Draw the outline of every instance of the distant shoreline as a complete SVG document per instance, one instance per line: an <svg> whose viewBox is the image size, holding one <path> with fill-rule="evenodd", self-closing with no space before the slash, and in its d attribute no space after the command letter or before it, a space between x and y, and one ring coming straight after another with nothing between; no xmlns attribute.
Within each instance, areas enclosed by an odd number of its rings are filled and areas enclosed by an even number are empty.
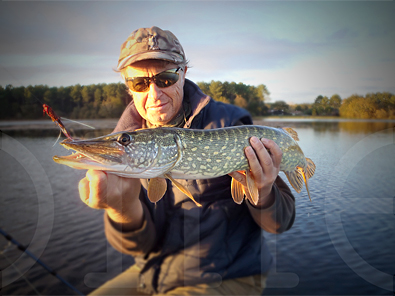
<svg viewBox="0 0 395 296"><path fill-rule="evenodd" d="M387 119L357 119L328 116L267 116L265 117L254 117L253 120L254 124L265 125L265 122L315 122L313 121L320 122L380 122L395 123L395 120ZM32 119L33 120L0 120L0 130L52 130L57 130L59 129L56 124L49 119L40 119L36 120ZM112 119L81 119L76 121L95 127L95 129L114 129L119 119L114 118ZM62 120L68 129L79 130L91 130L88 127L68 120Z"/></svg>

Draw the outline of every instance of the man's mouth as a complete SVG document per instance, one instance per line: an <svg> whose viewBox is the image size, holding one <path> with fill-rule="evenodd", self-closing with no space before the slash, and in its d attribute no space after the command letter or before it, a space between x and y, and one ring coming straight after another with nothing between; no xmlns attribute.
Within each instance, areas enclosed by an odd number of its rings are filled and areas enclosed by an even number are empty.
<svg viewBox="0 0 395 296"><path fill-rule="evenodd" d="M164 102L166 103L162 103L154 105L148 107L147 109L159 109L164 107L164 106L168 104L168 102Z"/></svg>

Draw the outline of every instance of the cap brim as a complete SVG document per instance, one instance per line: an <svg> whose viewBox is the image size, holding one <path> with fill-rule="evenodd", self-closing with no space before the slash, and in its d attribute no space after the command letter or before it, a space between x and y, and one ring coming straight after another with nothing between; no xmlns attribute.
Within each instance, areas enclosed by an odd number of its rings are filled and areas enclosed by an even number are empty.
<svg viewBox="0 0 395 296"><path fill-rule="evenodd" d="M117 68L119 70L123 69L123 68L132 64L139 61L150 59L164 60L176 63L180 63L184 61L184 58L179 54L174 52L154 51L150 51L142 53L141 53L129 56L126 57L119 62Z"/></svg>

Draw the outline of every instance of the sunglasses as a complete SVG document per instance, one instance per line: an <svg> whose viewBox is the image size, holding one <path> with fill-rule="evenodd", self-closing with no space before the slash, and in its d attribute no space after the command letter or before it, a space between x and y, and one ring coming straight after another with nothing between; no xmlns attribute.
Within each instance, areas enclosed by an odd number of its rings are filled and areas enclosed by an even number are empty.
<svg viewBox="0 0 395 296"><path fill-rule="evenodd" d="M179 75L178 71L183 69L180 66L176 69L172 69L161 72L151 77L129 77L125 79L126 83L128 87L131 91L140 92L144 92L148 90L151 82L153 82L160 88L165 88L174 85L179 79Z"/></svg>

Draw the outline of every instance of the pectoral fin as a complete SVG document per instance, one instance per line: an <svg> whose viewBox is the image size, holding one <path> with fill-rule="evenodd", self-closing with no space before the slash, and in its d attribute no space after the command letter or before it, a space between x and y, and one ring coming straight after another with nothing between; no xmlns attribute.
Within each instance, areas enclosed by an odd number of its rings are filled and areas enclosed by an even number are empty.
<svg viewBox="0 0 395 296"><path fill-rule="evenodd" d="M246 173L247 186L252 200L255 206L256 204L257 206L259 199L259 192L257 187L256 186L255 181L252 174L248 169Z"/></svg>
<svg viewBox="0 0 395 296"><path fill-rule="evenodd" d="M177 188L191 199L198 207L202 207L202 205L196 201L191 193L181 184L169 175L167 174L163 175L170 180Z"/></svg>
<svg viewBox="0 0 395 296"><path fill-rule="evenodd" d="M150 201L154 203L158 202L163 196L165 193L167 189L167 184L165 179L163 178L154 178L150 180L148 184L147 194Z"/></svg>
<svg viewBox="0 0 395 296"><path fill-rule="evenodd" d="M233 199L235 203L240 204L243 202L244 198L244 194L245 194L243 185L238 181L233 178L232 177L231 186L231 194Z"/></svg>

